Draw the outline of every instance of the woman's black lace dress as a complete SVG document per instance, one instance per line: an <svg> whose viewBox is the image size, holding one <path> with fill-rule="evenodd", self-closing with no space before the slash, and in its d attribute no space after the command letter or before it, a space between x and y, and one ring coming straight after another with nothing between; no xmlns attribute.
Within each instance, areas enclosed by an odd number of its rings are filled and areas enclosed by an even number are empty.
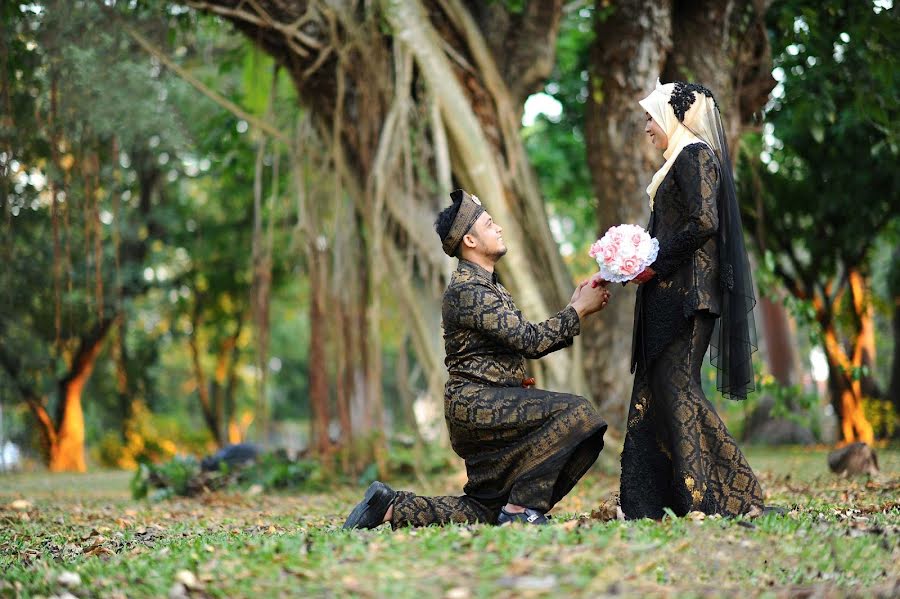
<svg viewBox="0 0 900 599"><path fill-rule="evenodd" d="M639 287L636 304L632 365L635 376L623 453L620 496L621 508L627 518L662 518L666 506L680 516L695 510L711 514L738 515L763 506L763 492L747 461L701 389L701 365L721 308L722 294L720 286L717 230L719 223L716 201L720 175L714 154L705 144L697 143L684 147L657 192L648 232L660 240L660 254L652 266L657 276Z"/></svg>

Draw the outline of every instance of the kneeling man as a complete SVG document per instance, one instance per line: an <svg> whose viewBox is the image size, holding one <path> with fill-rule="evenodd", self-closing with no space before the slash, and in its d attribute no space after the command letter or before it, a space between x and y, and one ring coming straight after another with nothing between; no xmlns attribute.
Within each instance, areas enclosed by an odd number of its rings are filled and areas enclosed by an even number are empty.
<svg viewBox="0 0 900 599"><path fill-rule="evenodd" d="M422 497L406 491L396 491L376 480L344 523L344 528L372 528L389 521L392 527L437 525L454 522L505 524L516 521L534 524L546 524L545 514L568 493L599 456L607 425L585 397L531 388L535 382L525 376L525 359L535 359L569 346L580 332L582 318L605 307L610 295L604 287L578 286L567 307L542 323L529 323L516 307L508 291L499 283L493 267L506 252L501 228L483 208L478 198L458 189L451 194L453 203L439 214L435 226L445 253L460 260L443 297L442 314L449 378L445 387L445 415L452 447L465 462L469 479L461 497Z"/></svg>

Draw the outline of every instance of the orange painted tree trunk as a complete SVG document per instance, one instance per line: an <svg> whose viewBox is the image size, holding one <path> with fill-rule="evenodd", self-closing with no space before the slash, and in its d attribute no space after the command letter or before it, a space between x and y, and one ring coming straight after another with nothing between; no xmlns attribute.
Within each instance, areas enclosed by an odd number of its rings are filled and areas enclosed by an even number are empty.
<svg viewBox="0 0 900 599"><path fill-rule="evenodd" d="M36 419L44 456L49 469L54 472L69 471L86 472L86 465L84 447L85 435L84 418L81 400L84 388L89 380L108 333L118 321L116 317L105 319L87 335L82 337L79 347L71 361L68 373L57 383L58 397L55 422L47 410L47 398L26 383L25 368L18 357L0 347L0 365L14 383L17 390Z"/></svg>
<svg viewBox="0 0 900 599"><path fill-rule="evenodd" d="M52 472L74 471L79 472L86 471L84 446L85 436L84 417L82 403L82 396L84 388L90 378L106 337L114 324L114 320L105 320L91 334L82 340L82 344L73 361L70 371L59 383L59 403L57 409L57 427L55 437L55 443L50 446L48 466Z"/></svg>
<svg viewBox="0 0 900 599"><path fill-rule="evenodd" d="M847 341L849 352L842 343L835 321L836 316L840 311L841 300L846 294L842 291L835 294L833 301L822 301L829 296L827 292L813 297L812 302L821 328L824 348L829 367L829 388L832 404L839 419L842 444L860 441L871 444L874 440L874 431L865 414L863 406L863 395L862 372L868 353L873 345L874 331L867 281L858 268L851 268L847 277L853 315ZM793 293L804 299L796 288Z"/></svg>

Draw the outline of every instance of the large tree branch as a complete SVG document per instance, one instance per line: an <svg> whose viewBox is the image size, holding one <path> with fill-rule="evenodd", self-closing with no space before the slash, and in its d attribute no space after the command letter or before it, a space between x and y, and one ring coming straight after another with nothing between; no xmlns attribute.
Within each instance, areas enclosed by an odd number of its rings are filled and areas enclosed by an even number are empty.
<svg viewBox="0 0 900 599"><path fill-rule="evenodd" d="M61 423L64 419L67 402L63 401L66 396L67 389L74 384L83 384L89 378L108 333L122 318L121 313L103 319L90 331L80 339L79 346L72 359L68 373L59 381L58 386L60 393L60 400L57 405L57 422Z"/></svg>
<svg viewBox="0 0 900 599"><path fill-rule="evenodd" d="M500 72L510 91L515 105L521 106L527 96L539 90L554 66L556 41L562 10L562 0L527 1L520 12L511 11L501 2L485 2L481 0L466 0L466 9L480 25L482 34L489 47Z"/></svg>
<svg viewBox="0 0 900 599"><path fill-rule="evenodd" d="M229 112L240 118L274 138L289 146L289 138L273 125L253 115L207 86L185 69L169 58L167 54L158 48L151 42L117 15L114 9L108 6L101 0L95 0L99 7L146 52L155 58L202 94Z"/></svg>

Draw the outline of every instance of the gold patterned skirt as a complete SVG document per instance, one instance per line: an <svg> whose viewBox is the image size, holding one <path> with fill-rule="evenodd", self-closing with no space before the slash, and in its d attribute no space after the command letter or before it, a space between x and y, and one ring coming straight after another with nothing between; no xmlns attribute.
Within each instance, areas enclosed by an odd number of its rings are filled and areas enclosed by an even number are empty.
<svg viewBox="0 0 900 599"><path fill-rule="evenodd" d="M648 367L638 364L628 417L626 436L621 461L620 504L627 518L661 518L666 507L680 516L692 511L733 516L744 514L763 506L763 492L750 466L713 407L703 394L700 372L716 319L706 312L697 312L684 333L677 335Z"/></svg>
<svg viewBox="0 0 900 599"><path fill-rule="evenodd" d="M596 460L603 446L603 438L607 425L587 399L576 395L516 387L493 387L469 381L451 379L446 390L445 413L452 447L465 461L468 477L464 491L466 495L488 503L502 500L546 512L568 492Z"/></svg>
<svg viewBox="0 0 900 599"><path fill-rule="evenodd" d="M424 497L408 491L399 491L395 499L391 527L440 525L450 523L496 523L500 508L508 502L546 513L568 493L596 460L603 446L603 438L607 425L588 401L579 396L536 389L491 386L452 376L446 387L445 413L452 446L465 461L468 479L462 496Z"/></svg>

